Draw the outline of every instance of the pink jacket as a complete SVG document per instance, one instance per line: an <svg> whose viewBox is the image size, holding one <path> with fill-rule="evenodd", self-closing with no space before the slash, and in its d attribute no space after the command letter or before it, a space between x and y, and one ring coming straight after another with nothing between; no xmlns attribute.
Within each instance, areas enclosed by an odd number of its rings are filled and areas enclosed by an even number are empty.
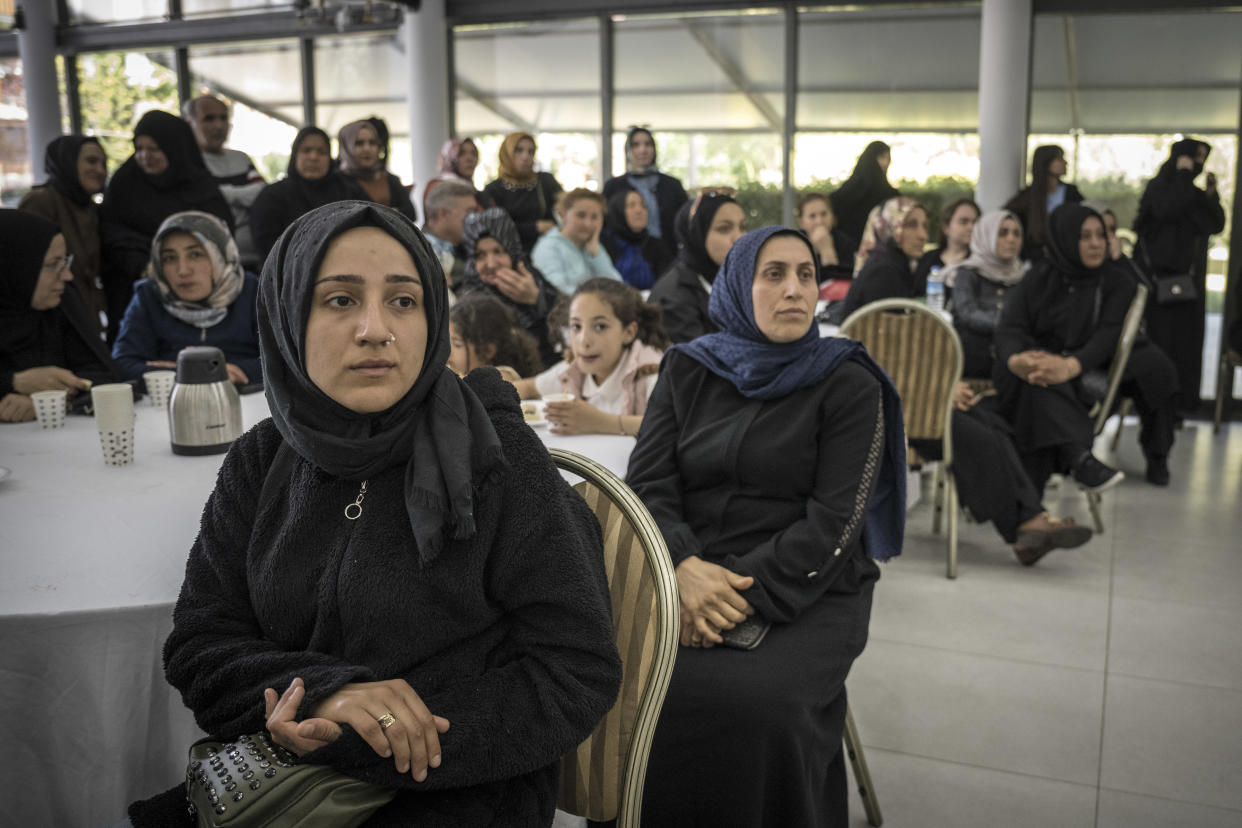
<svg viewBox="0 0 1242 828"><path fill-rule="evenodd" d="M623 397L626 415L642 415L645 411L648 396L640 390L640 385L648 375L656 373L664 351L636 340L623 352L621 365ZM586 375L574 362L570 362L561 378L563 390L581 398Z"/></svg>

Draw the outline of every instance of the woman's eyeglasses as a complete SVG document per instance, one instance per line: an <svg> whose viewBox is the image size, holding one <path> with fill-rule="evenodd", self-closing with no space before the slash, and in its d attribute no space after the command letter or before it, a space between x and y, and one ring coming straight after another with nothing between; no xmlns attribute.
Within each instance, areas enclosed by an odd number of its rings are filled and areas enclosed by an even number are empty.
<svg viewBox="0 0 1242 828"><path fill-rule="evenodd" d="M51 271L55 273L59 273L71 268L74 258L73 253L63 257L43 264L43 268Z"/></svg>

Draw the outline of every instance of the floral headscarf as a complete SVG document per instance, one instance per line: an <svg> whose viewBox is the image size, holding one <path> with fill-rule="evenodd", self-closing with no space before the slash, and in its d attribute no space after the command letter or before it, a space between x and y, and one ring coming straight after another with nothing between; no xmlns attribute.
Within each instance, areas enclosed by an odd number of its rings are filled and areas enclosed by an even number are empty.
<svg viewBox="0 0 1242 828"><path fill-rule="evenodd" d="M170 314L182 321L199 328L213 327L224 319L230 307L240 294L244 285L244 272L241 264L237 245L225 223L214 215L198 211L185 211L171 215L161 224L153 238L149 263L144 276L157 284L163 304ZM190 301L179 298L166 278L161 261L161 249L163 241L174 232L188 233L200 242L206 252L212 266L212 291L206 298L200 301Z"/></svg>

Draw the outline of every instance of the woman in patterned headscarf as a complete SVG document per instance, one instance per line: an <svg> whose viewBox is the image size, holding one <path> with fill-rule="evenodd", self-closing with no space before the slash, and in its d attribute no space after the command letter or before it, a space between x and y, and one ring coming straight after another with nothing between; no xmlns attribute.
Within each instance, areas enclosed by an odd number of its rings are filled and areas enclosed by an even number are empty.
<svg viewBox="0 0 1242 828"><path fill-rule="evenodd" d="M375 122L379 119L366 119L349 123L342 127L338 135L338 161L340 172L352 179L365 191L368 199L376 203L394 208L412 220L417 220L417 214L406 189L398 177L389 172L386 167L386 136L381 137Z"/></svg>
<svg viewBox="0 0 1242 828"><path fill-rule="evenodd" d="M899 196L885 201L872 216L864 234L860 254L874 237L874 244L866 254L864 263L855 278L846 297L843 311L846 316L868 303L887 298L905 298L923 295L925 286L916 283L913 273L928 238L928 223L926 209L914 200Z"/></svg>
<svg viewBox="0 0 1242 828"><path fill-rule="evenodd" d="M137 285L112 353L122 377L135 380L154 368L175 368L177 354L186 346L207 345L220 348L225 354L230 379L237 384L261 382L256 316L257 277L243 272L236 244L223 221L209 214L190 210L172 215L156 231L144 280Z"/></svg>

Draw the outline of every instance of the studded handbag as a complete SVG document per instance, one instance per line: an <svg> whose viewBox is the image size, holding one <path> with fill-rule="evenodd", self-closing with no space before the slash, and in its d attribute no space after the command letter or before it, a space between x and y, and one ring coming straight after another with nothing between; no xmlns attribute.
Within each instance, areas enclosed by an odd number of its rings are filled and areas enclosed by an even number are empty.
<svg viewBox="0 0 1242 828"><path fill-rule="evenodd" d="M288 828L356 828L395 796L395 790L375 786L323 765L298 764L294 755L273 742L266 730L255 734L241 736L233 742L203 740L191 746L186 777L186 792L190 811L200 828Z"/></svg>

